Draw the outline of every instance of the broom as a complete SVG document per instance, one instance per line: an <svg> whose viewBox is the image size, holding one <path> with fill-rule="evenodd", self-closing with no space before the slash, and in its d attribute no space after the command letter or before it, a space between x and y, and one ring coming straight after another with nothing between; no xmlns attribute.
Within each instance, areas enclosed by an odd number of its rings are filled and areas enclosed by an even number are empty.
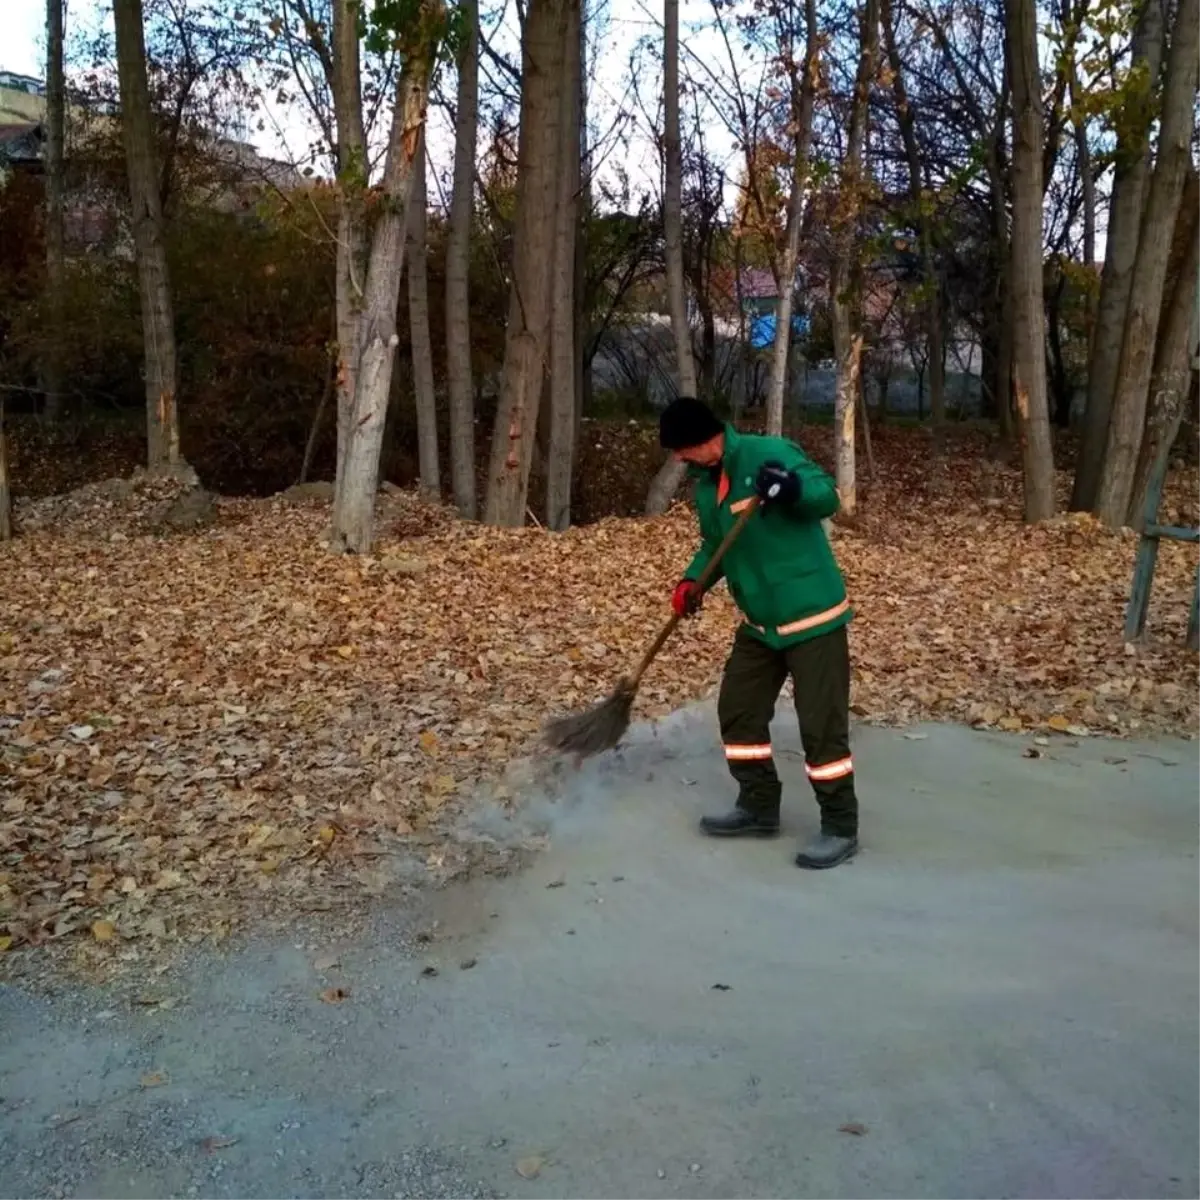
<svg viewBox="0 0 1200 1200"><path fill-rule="evenodd" d="M645 654L633 675L622 678L609 696L588 710L553 720L544 728L544 740L552 750L572 754L580 759L600 753L617 746L629 726L633 702L641 679L680 621L679 614L674 613ZM715 574L722 560L759 506L759 498L753 497L714 553L696 582L701 594Z"/></svg>

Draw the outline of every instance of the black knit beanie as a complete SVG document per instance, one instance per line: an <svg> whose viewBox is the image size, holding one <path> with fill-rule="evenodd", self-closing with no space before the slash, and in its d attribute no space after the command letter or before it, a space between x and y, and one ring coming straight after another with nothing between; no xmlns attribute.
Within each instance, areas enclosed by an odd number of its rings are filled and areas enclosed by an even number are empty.
<svg viewBox="0 0 1200 1200"><path fill-rule="evenodd" d="M679 396L662 412L660 419L660 444L662 448L674 451L688 449L704 444L724 431L724 425L704 402L690 396Z"/></svg>

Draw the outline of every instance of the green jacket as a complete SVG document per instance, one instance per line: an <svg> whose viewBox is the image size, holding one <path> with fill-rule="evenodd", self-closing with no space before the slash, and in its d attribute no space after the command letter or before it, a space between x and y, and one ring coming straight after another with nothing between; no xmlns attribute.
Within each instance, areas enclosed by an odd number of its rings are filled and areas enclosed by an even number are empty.
<svg viewBox="0 0 1200 1200"><path fill-rule="evenodd" d="M828 632L847 623L853 614L847 599L844 581L821 522L838 511L839 501L833 480L794 443L785 439L739 433L731 424L726 426L724 455L719 471L692 467L689 472L695 481L695 500L703 543L683 576L695 581L752 496L759 467L768 462L777 462L799 475L801 495L794 507L766 506L754 515L726 555L712 584L724 576L732 597L745 618L749 632L773 648L784 648Z"/></svg>

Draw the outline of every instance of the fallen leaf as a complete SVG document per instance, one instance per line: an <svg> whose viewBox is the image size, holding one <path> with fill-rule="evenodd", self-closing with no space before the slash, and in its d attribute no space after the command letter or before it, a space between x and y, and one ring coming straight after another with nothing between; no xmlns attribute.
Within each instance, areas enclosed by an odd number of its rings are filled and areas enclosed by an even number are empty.
<svg viewBox="0 0 1200 1200"><path fill-rule="evenodd" d="M332 557L322 539L329 506L299 507L275 499L221 498L216 528L169 544L144 535L151 513L188 491L183 481L143 477L97 481L58 496L72 456L42 453L52 487L19 451L21 537L6 546L0 598L0 676L11 682L0 717L0 841L18 839L0 868L0 930L34 955L68 955L77 939L105 950L105 971L140 971L166 942L223 938L269 909L284 919L341 905L349 894L384 895L397 879L392 856L411 847L440 873L461 863L457 816L478 795L531 796L543 782L527 764L548 715L581 709L613 688L614 661L635 661L662 626L664 598L699 541L693 509L682 502L658 519L640 517L646 473L658 467L655 427L585 418L571 533L562 538L459 521L449 508L394 489L379 496L377 559ZM1162 544L1146 642L1127 654L1121 632L1135 546L1129 537L1073 517L1023 525L1019 466L993 461L984 433L965 422L948 429L937 503L930 503L929 456L915 453L919 432L883 426L873 438L878 472L854 530L834 528L832 538L856 608L852 712L916 744L939 735L924 724L1022 721L1021 747L1085 728L1095 736L1195 735L1200 716L1194 657L1182 649L1196 569L1196 546ZM676 654L663 654L638 694L638 716L652 722L708 695L739 619L728 593L718 588ZM1197 469L1171 469L1162 510L1196 522ZM418 584L377 564L418 547L428 569ZM833 463L832 430L807 424L805 449L827 468ZM119 475L127 466L89 449L88 469ZM119 930L105 947L89 931L98 919ZM329 853L319 853L323 826L337 830Z"/></svg>
<svg viewBox="0 0 1200 1200"><path fill-rule="evenodd" d="M337 646L336 653L344 659L350 659L354 657L355 653L355 646L346 644Z"/></svg>
<svg viewBox="0 0 1200 1200"><path fill-rule="evenodd" d="M866 1126L857 1122L850 1122L840 1126L838 1131L847 1134L854 1136L864 1136L868 1131Z"/></svg>
<svg viewBox="0 0 1200 1200"><path fill-rule="evenodd" d="M439 744L439 740L436 734L429 730L424 730L419 737L419 743L421 748L425 753L430 754L434 753L437 749Z"/></svg>
<svg viewBox="0 0 1200 1200"><path fill-rule="evenodd" d="M439 974L438 968L431 964L426 966L421 970L421 975L427 977L433 977Z"/></svg>
<svg viewBox="0 0 1200 1200"><path fill-rule="evenodd" d="M94 726L87 724L72 726L69 730L71 737L78 741L87 741L94 735L96 731Z"/></svg>
<svg viewBox="0 0 1200 1200"><path fill-rule="evenodd" d="M460 962L460 969L465 970L469 970L476 966L477 961L474 957L465 959Z"/></svg>
<svg viewBox="0 0 1200 1200"><path fill-rule="evenodd" d="M997 723L1000 729L1007 732L1018 732L1023 728L1023 724L1019 717L1002 717Z"/></svg>
<svg viewBox="0 0 1200 1200"><path fill-rule="evenodd" d="M13 945L14 939L11 935L0 935L0 953L8 951L11 947Z"/></svg>
<svg viewBox="0 0 1200 1200"><path fill-rule="evenodd" d="M325 825L318 830L318 839L323 845L327 846L331 845L337 836L336 830L333 826Z"/></svg>
<svg viewBox="0 0 1200 1200"><path fill-rule="evenodd" d="M91 924L91 931L95 940L101 942L107 942L113 939L116 933L116 927L111 921L105 920L97 920Z"/></svg>
<svg viewBox="0 0 1200 1200"><path fill-rule="evenodd" d="M349 990L341 987L332 987L322 990L319 994L319 998L324 1002L330 1004L338 1004L343 1002L349 998L350 994Z"/></svg>
<svg viewBox="0 0 1200 1200"><path fill-rule="evenodd" d="M524 1179L531 1180L539 1175L544 1165L545 1159L541 1156L530 1156L520 1159L516 1164L516 1173Z"/></svg>
<svg viewBox="0 0 1200 1200"><path fill-rule="evenodd" d="M140 1079L140 1085L144 1090L166 1085L169 1081L169 1076L164 1072L150 1072L142 1075Z"/></svg>
<svg viewBox="0 0 1200 1200"><path fill-rule="evenodd" d="M565 879L560 878L549 882L545 885L547 889L555 889L565 887Z"/></svg>
<svg viewBox="0 0 1200 1200"><path fill-rule="evenodd" d="M206 1153L212 1153L232 1146L238 1143L240 1139L235 1137L210 1136L201 1140L199 1144L202 1151Z"/></svg>
<svg viewBox="0 0 1200 1200"><path fill-rule="evenodd" d="M712 985L711 990L729 991L732 990L732 985L721 983L716 983Z"/></svg>

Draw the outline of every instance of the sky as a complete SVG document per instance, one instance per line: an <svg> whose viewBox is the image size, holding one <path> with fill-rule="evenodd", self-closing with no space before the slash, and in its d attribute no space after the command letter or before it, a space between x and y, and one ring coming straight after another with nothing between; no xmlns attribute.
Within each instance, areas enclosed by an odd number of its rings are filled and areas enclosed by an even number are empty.
<svg viewBox="0 0 1200 1200"><path fill-rule="evenodd" d="M612 131L616 114L629 98L629 57L639 37L661 38L661 0L609 0L591 39L595 60L591 67L589 114L593 129ZM45 0L4 0L6 37L0 48L0 69L44 78L45 70ZM599 175L615 179L618 168L624 168L634 192L659 193L658 158L643 118L628 127L628 141L618 144L612 137L606 141ZM248 137L262 154L295 162L302 158L310 137L303 109L270 107L265 132L252 131ZM681 0L681 27L687 52L719 59L725 52L711 26L710 0ZM436 173L448 179L452 164L453 138L446 116L431 109L429 142L430 154ZM72 28L105 20L111 25L111 16L102 0L67 0L68 42ZM722 161L734 157L733 138L715 121L706 122L706 139L712 152ZM649 104L658 101L661 84L655 63L647 63L643 86L643 96ZM516 32L510 29L496 44L517 58ZM439 207L438 189L431 180L430 202ZM732 204L734 184L731 179L727 200Z"/></svg>

